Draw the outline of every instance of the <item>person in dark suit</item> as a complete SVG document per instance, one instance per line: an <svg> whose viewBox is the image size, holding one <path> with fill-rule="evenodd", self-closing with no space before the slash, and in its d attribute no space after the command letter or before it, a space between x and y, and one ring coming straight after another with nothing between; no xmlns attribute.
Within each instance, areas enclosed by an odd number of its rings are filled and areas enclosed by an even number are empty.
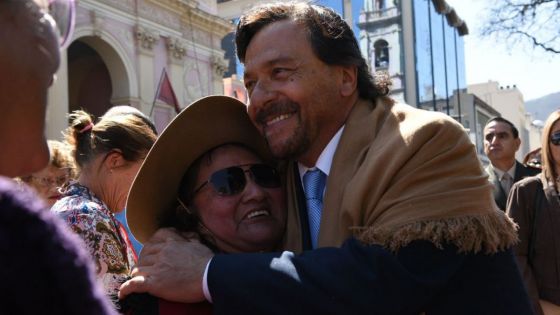
<svg viewBox="0 0 560 315"><path fill-rule="evenodd" d="M387 81L374 82L350 26L331 9L304 2L285 2L258 6L240 18L236 36L238 57L245 65L244 81L250 98L249 116L266 139L273 154L287 163L288 222L283 253L214 255L197 241L182 241L171 230L158 231L146 245L133 278L121 287L121 297L133 291L143 291L172 300L186 301L213 300L215 314L531 314L531 306L511 249L517 238L513 222L493 204L490 185L479 164L474 147L462 126L446 115L416 109L387 97Z"/></svg>
<svg viewBox="0 0 560 315"><path fill-rule="evenodd" d="M521 143L518 130L509 120L501 117L494 117L488 121L484 129L484 147L485 153L491 162L485 169L488 175L488 179L493 185L493 191L494 199L498 207L505 211L509 192L513 184L526 177L535 175L540 172L533 168L528 167L519 162L515 158L515 154L519 148Z"/></svg>

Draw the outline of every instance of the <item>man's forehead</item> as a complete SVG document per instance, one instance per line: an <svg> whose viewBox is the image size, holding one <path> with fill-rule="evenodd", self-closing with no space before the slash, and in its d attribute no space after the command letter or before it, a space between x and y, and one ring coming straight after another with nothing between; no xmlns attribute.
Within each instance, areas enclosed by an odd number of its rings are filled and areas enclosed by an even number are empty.
<svg viewBox="0 0 560 315"><path fill-rule="evenodd" d="M488 134L489 133L512 133L512 129L510 125L504 122L494 121L492 121L485 127L484 132Z"/></svg>

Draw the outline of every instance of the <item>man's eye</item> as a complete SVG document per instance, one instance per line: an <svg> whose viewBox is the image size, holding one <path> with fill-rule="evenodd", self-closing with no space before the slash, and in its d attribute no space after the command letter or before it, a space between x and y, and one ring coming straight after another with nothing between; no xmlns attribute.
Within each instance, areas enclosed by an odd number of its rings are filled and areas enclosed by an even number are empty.
<svg viewBox="0 0 560 315"><path fill-rule="evenodd" d="M254 85L254 81L247 81L246 80L245 85L246 90L250 91L253 87Z"/></svg>
<svg viewBox="0 0 560 315"><path fill-rule="evenodd" d="M272 72L273 72L274 75L279 75L284 74L289 72L290 70L286 68L274 68Z"/></svg>

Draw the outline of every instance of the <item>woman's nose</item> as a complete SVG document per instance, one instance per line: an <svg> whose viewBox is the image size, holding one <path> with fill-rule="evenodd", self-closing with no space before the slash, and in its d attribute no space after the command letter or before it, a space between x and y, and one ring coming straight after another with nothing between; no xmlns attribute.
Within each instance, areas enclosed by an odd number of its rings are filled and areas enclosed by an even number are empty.
<svg viewBox="0 0 560 315"><path fill-rule="evenodd" d="M253 200L261 200L265 198L266 194L264 188L257 184L252 177L253 176L247 176L247 183L245 188L243 192L243 199L244 201Z"/></svg>

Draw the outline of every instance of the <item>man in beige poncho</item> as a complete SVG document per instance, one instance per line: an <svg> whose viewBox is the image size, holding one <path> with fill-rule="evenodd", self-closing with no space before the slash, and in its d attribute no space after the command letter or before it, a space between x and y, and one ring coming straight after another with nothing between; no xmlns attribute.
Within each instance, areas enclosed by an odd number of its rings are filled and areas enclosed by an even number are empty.
<svg viewBox="0 0 560 315"><path fill-rule="evenodd" d="M245 65L245 83L250 97L249 114L266 139L273 153L279 158L287 160L288 225L284 253L214 256L196 241L187 242L171 231L159 231L146 246L134 279L122 286L122 294L144 290L170 300L189 301L212 300L217 314L472 314L531 314L530 305L510 248L517 238L512 222L493 205L490 186L477 160L474 148L461 126L442 114L427 112L396 103L386 96L386 87L374 85L351 29L335 12L319 6L302 3L283 3L256 7L241 18L236 33L238 56Z"/></svg>

